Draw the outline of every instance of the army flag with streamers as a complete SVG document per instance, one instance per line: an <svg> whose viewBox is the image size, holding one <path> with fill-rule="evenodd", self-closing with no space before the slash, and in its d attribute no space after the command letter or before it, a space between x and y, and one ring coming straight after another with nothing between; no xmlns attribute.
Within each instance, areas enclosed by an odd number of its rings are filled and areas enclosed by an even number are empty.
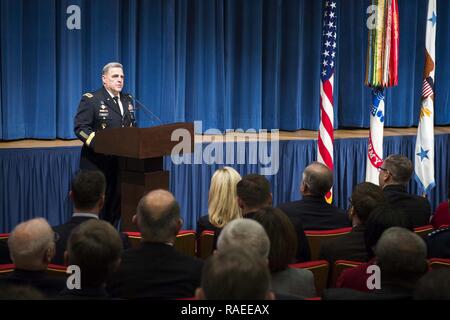
<svg viewBox="0 0 450 320"><path fill-rule="evenodd" d="M378 168L383 164L383 143L385 112L384 93L384 89L398 84L399 30L399 24L398 5L397 0L372 0L372 6L374 19L370 20L375 23L366 22L369 29L365 84L372 88L372 96L370 110L370 126L366 170L366 181L371 182L378 185Z"/></svg>

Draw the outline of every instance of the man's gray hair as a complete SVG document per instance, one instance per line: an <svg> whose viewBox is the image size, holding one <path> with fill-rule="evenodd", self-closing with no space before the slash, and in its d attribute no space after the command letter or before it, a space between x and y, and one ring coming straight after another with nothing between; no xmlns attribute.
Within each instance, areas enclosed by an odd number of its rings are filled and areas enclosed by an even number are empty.
<svg viewBox="0 0 450 320"><path fill-rule="evenodd" d="M48 249L54 249L55 245L54 240L54 233L47 221L43 218L35 218L21 223L14 228L8 240L8 244L11 258L17 267L24 266L37 266L41 264L44 255Z"/></svg>
<svg viewBox="0 0 450 320"><path fill-rule="evenodd" d="M245 250L253 250L259 255L264 258L268 258L270 247L270 241L266 232L262 226L255 220L243 218L239 218L233 220L227 224L225 226L221 232L217 244L218 251L227 250L231 248L242 248Z"/></svg>
<svg viewBox="0 0 450 320"><path fill-rule="evenodd" d="M303 173L303 177L302 182L307 186L310 193L316 196L325 196L331 188L333 184L333 174L331 170L325 165L321 163L317 162L313 162L306 167Z"/></svg>
<svg viewBox="0 0 450 320"><path fill-rule="evenodd" d="M111 62L107 64L103 67L102 75L104 75L112 68L121 68L123 71L123 65L117 62Z"/></svg>
<svg viewBox="0 0 450 320"><path fill-rule="evenodd" d="M377 264L379 265L382 273L382 279L403 281L412 283L422 276L427 270L427 248L423 239L415 233L400 227L392 227L384 231L376 246L375 252Z"/></svg>
<svg viewBox="0 0 450 320"><path fill-rule="evenodd" d="M402 155L391 155L384 160L384 168L391 173L393 182L399 184L406 186L409 182L413 173L413 166L411 160L406 157Z"/></svg>

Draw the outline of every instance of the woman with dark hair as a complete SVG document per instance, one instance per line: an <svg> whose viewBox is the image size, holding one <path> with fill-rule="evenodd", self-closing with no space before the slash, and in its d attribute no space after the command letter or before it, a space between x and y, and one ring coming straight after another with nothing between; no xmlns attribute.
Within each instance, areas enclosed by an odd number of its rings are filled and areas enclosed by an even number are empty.
<svg viewBox="0 0 450 320"><path fill-rule="evenodd" d="M272 277L272 290L277 294L302 298L315 297L316 293L314 282L314 277L311 271L303 269L289 268L289 264L294 262L297 249L297 236L293 225L290 220L280 209L269 207L257 211L253 218L263 226L270 240L270 248L268 262Z"/></svg>
<svg viewBox="0 0 450 320"><path fill-rule="evenodd" d="M450 181L449 183L448 194L448 198L445 202L440 203L433 216L431 220L431 224L433 225L434 229L439 229L441 226L446 225L450 225L450 205L449 207L450 199Z"/></svg>

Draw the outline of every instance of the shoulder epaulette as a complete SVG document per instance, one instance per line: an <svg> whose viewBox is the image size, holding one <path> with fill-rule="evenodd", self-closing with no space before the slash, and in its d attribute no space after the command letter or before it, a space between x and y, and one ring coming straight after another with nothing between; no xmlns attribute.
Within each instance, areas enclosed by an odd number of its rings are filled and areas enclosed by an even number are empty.
<svg viewBox="0 0 450 320"><path fill-rule="evenodd" d="M82 96L85 96L89 98L93 98L93 95L90 93L86 93Z"/></svg>

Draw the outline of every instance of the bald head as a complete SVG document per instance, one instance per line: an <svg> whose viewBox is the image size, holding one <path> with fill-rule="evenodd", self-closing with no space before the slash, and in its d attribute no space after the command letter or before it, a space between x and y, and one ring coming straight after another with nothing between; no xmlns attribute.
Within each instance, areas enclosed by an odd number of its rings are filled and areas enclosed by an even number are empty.
<svg viewBox="0 0 450 320"><path fill-rule="evenodd" d="M301 188L301 192L305 195L320 196L324 197L331 188L333 184L333 174L331 170L325 165L318 162L313 162L305 168L303 174L303 178Z"/></svg>
<svg viewBox="0 0 450 320"><path fill-rule="evenodd" d="M55 252L54 233L47 221L42 218L37 218L19 224L12 232L8 240L8 244L12 260L18 269L29 270L45 270L53 257Z"/></svg>
<svg viewBox="0 0 450 320"><path fill-rule="evenodd" d="M143 241L158 242L173 242L177 234L181 227L180 211L178 203L172 194L165 190L156 190L149 193L142 198L139 203L137 209L136 219L138 227L142 235Z"/></svg>

